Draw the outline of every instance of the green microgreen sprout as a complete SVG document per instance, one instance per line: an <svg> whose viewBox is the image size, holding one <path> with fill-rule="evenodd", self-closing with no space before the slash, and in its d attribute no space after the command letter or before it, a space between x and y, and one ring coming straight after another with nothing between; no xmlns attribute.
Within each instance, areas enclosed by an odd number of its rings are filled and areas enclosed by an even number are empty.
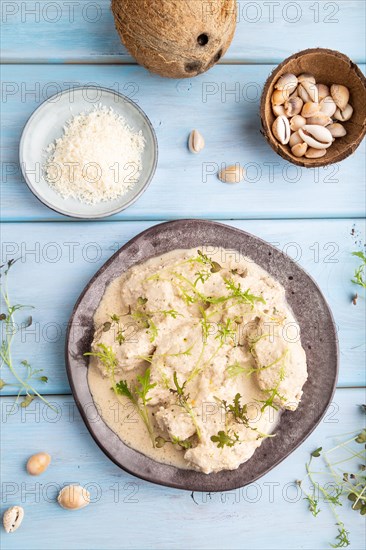
<svg viewBox="0 0 366 550"><path fill-rule="evenodd" d="M191 448L192 448L193 443L189 439L183 440L178 437L174 436L173 435L171 439L165 439L165 438L161 436L157 436L155 439L155 444L157 448L162 448L166 443L170 443L174 445L177 445L183 449L187 450Z"/></svg>
<svg viewBox="0 0 366 550"><path fill-rule="evenodd" d="M217 435L211 436L211 441L218 443L217 447L222 448L226 445L230 447L241 441L232 427L228 428L230 421L243 426L258 433L257 439L271 437L275 437L275 434L264 434L250 424L250 420L248 416L248 404L241 404L242 396L238 392L233 399L233 403L229 403L225 400L221 400L215 397L216 402L222 407L225 412L225 417L226 431L219 431Z"/></svg>
<svg viewBox="0 0 366 550"><path fill-rule="evenodd" d="M239 363L240 362L236 361L231 365L227 366L226 371L227 369L228 377L230 378L234 378L240 375L240 374L247 373L247 368Z"/></svg>
<svg viewBox="0 0 366 550"><path fill-rule="evenodd" d="M14 386L18 388L18 392L12 408L9 413L10 415L22 396L24 396L20 404L22 408L26 407L37 397L43 401L47 406L56 411L55 407L36 390L32 384L32 382L37 380L47 384L49 377L40 375L44 369L33 369L28 361L24 360L20 363L26 373L23 376L14 365L12 357L12 346L14 338L17 332L17 325L15 321L15 314L26 309L33 309L33 306L24 305L18 304L12 305L9 295L8 286L8 273L17 260L11 259L5 264L0 266L0 282L1 294L5 307L6 311L1 313L0 320L3 335L0 347L0 370L6 366L15 380L14 382L7 382L1 378L0 381L0 390L7 386ZM22 327L27 328L32 324L33 320L30 315Z"/></svg>
<svg viewBox="0 0 366 550"><path fill-rule="evenodd" d="M110 316L110 321L106 321L103 325L103 332L107 332L113 328L114 327L118 328L117 329L115 340L121 345L125 342L126 339L124 335L125 330L123 328L120 323L120 318L121 317L116 314L114 314Z"/></svg>
<svg viewBox="0 0 366 550"><path fill-rule="evenodd" d="M83 355L97 358L105 366L107 374L111 383L113 391L117 397L124 396L132 402L138 412L146 427L150 436L153 446L155 446L155 438L151 424L147 408L147 404L152 399L148 397L148 392L156 386L156 383L151 384L150 379L150 369L148 368L143 375L137 376L136 383L129 386L126 380L116 381L115 371L118 366L118 360L112 348L100 343L96 346L100 351L86 353Z"/></svg>
<svg viewBox="0 0 366 550"><path fill-rule="evenodd" d="M249 304L253 309L257 301L261 303L266 304L265 299L261 296L257 296L250 293L250 289L243 291L240 284L235 285L235 282L231 279L224 279L227 289L231 291L230 298L235 298L240 303Z"/></svg>
<svg viewBox="0 0 366 550"><path fill-rule="evenodd" d="M145 307L149 299L142 297L138 297L137 303L141 309L137 309L135 312L131 313L132 318L138 321L143 327L148 329L150 333L150 341L153 342L155 341L158 335L158 328L156 324L153 319L153 316L158 315L164 315L164 317L171 317L176 320L180 316L184 317L184 315L173 309L167 310L148 311Z"/></svg>
<svg viewBox="0 0 366 550"><path fill-rule="evenodd" d="M211 439L212 442L217 443L217 447L220 448L224 448L224 446L233 447L238 441L239 443L239 437L237 433L229 430L227 431L220 430L217 434L218 435L212 435L210 439Z"/></svg>
<svg viewBox="0 0 366 550"><path fill-rule="evenodd" d="M321 498L329 507L335 519L338 532L333 543L329 545L333 548L343 548L350 545L349 533L338 513L338 508L350 502L351 508L362 515L366 515L366 468L365 464L366 454L365 448L366 436L366 430L364 429L329 450L320 447L311 452L309 460L305 465L306 475L304 479L296 482L302 491L311 513L315 518L320 513L319 502ZM304 483L307 478L311 484L311 490L307 491L304 487ZM344 465L352 460L350 467L351 471L344 472ZM341 455L331 461L333 453L342 453ZM312 464L316 459L318 468L313 471ZM319 462L324 465L325 469L319 468Z"/></svg>
<svg viewBox="0 0 366 550"><path fill-rule="evenodd" d="M184 409L191 418L196 430L198 438L201 439L201 431L199 426L197 420L196 416L190 403L189 402L189 398L190 398L189 394L185 394L186 384L187 384L187 380L180 386L177 378L177 374L178 373L174 372L173 379L175 387L174 389L170 388L170 392L176 395L178 405Z"/></svg>
<svg viewBox="0 0 366 550"><path fill-rule="evenodd" d="M361 265L357 268L356 268L353 279L351 281L355 284L360 286L364 288L366 288L366 255L361 251L357 252L353 252L352 255L361 259L362 261Z"/></svg>

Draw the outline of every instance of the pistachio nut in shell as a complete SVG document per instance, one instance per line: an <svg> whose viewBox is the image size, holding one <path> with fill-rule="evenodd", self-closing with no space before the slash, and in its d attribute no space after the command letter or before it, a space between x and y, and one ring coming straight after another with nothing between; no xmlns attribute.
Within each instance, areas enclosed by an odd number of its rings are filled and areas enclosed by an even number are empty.
<svg viewBox="0 0 366 550"><path fill-rule="evenodd" d="M339 123L334 123L329 125L328 124L327 128L330 132L334 138L338 138L343 137L347 134L347 132L343 125Z"/></svg>
<svg viewBox="0 0 366 550"><path fill-rule="evenodd" d="M298 131L295 132L290 135L289 145L291 148L298 144L299 144L303 143L303 139L300 136Z"/></svg>
<svg viewBox="0 0 366 550"><path fill-rule="evenodd" d="M326 96L325 98L321 100L319 105L320 109L320 111L330 117L332 117L336 111L337 107L332 97L330 96Z"/></svg>
<svg viewBox="0 0 366 550"><path fill-rule="evenodd" d="M272 110L274 114L276 117L281 116L286 116L285 111L284 105L272 105Z"/></svg>
<svg viewBox="0 0 366 550"><path fill-rule="evenodd" d="M341 111L345 109L345 108L348 103L350 95L348 88L346 86L338 84L333 84L330 89L331 95L333 99L337 106Z"/></svg>
<svg viewBox="0 0 366 550"><path fill-rule="evenodd" d="M332 123L332 119L328 116L323 113L320 112L309 118L307 120L307 124L315 125L326 126L330 125Z"/></svg>
<svg viewBox="0 0 366 550"><path fill-rule="evenodd" d="M319 100L318 89L315 83L314 83L310 81L306 80L301 83L302 88L305 89L305 90L310 98L311 101L318 103Z"/></svg>
<svg viewBox="0 0 366 550"><path fill-rule="evenodd" d="M345 122L349 120L352 116L353 112L353 108L349 103L345 108L344 110L339 110L341 109L337 108L333 116L336 120L343 122Z"/></svg>
<svg viewBox="0 0 366 550"><path fill-rule="evenodd" d="M308 146L306 143L302 142L303 143L299 143L293 146L291 149L292 154L297 157L303 157L305 154L308 147Z"/></svg>
<svg viewBox="0 0 366 550"><path fill-rule="evenodd" d="M51 456L47 453L41 452L33 455L28 459L26 467L27 470L30 475L39 475L45 471L48 467L51 461Z"/></svg>
<svg viewBox="0 0 366 550"><path fill-rule="evenodd" d="M303 105L303 100L299 97L295 97L293 98L289 98L289 100L285 102L284 106L285 114L288 117L292 117L300 113L302 109Z"/></svg>
<svg viewBox="0 0 366 550"><path fill-rule="evenodd" d="M317 149L309 147L306 152L305 155L305 157L311 159L315 159L320 158L326 155L327 150L325 149Z"/></svg>
<svg viewBox="0 0 366 550"><path fill-rule="evenodd" d="M275 90L272 95L271 98L272 105L283 105L289 98L290 94L288 90L284 89L285 90Z"/></svg>
<svg viewBox="0 0 366 550"><path fill-rule="evenodd" d="M323 100L325 97L330 96L330 90L328 86L322 83L320 83L316 85L318 90L318 100L319 102Z"/></svg>
<svg viewBox="0 0 366 550"><path fill-rule="evenodd" d="M239 183L244 180L245 172L244 168L237 163L237 164L229 166L223 169L218 173L218 177L222 182L227 183Z"/></svg>
<svg viewBox="0 0 366 550"><path fill-rule="evenodd" d="M303 141L309 145L307 146L317 149L325 149L331 146L333 141L333 137L329 131L324 127L316 125L306 125L300 128L298 132Z"/></svg>
<svg viewBox="0 0 366 550"><path fill-rule="evenodd" d="M298 96L302 99L304 103L312 101L311 97L301 83L300 85L299 83L298 89L297 87Z"/></svg>
<svg viewBox="0 0 366 550"><path fill-rule="evenodd" d="M7 533L11 533L17 530L20 526L24 517L24 509L19 506L12 506L5 511L3 515L3 524L4 528Z"/></svg>
<svg viewBox="0 0 366 550"><path fill-rule="evenodd" d="M297 88L298 80L296 76L294 74L290 73L286 73L279 78L275 85L275 89L280 90L287 90L291 93Z"/></svg>
<svg viewBox="0 0 366 550"><path fill-rule="evenodd" d="M313 116L319 112L319 104L317 103L312 102L308 102L303 105L302 111L301 109L301 114L304 118L308 118Z"/></svg>
<svg viewBox="0 0 366 550"><path fill-rule="evenodd" d="M300 115L294 115L290 120L290 127L293 132L297 132L296 131L307 123L307 120L303 117Z"/></svg>
<svg viewBox="0 0 366 550"><path fill-rule="evenodd" d="M84 488L78 485L68 485L63 488L60 492L57 499L61 507L68 510L76 510L86 507L90 502L90 493Z"/></svg>
<svg viewBox="0 0 366 550"><path fill-rule="evenodd" d="M290 98L299 97L297 88L291 93Z"/></svg>
<svg viewBox="0 0 366 550"><path fill-rule="evenodd" d="M205 141L201 133L197 130L193 130L190 134L188 141L188 147L191 153L197 154L204 149L205 145Z"/></svg>
<svg viewBox="0 0 366 550"><path fill-rule="evenodd" d="M274 135L279 142L284 145L288 143L290 138L291 133L289 121L286 116L279 116L274 121L272 126L272 130Z"/></svg>
<svg viewBox="0 0 366 550"><path fill-rule="evenodd" d="M315 76L309 73L302 73L297 77L299 83L308 82L315 84L316 82Z"/></svg>

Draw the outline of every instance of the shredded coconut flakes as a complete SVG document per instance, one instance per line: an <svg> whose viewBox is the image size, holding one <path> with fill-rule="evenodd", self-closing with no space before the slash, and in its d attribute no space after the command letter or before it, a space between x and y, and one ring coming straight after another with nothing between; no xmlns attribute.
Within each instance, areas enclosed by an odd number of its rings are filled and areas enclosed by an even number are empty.
<svg viewBox="0 0 366 550"><path fill-rule="evenodd" d="M65 199L70 197L88 204L95 204L104 201L114 200L123 195L137 183L141 174L142 166L142 154L144 150L146 141L141 131L137 132L127 125L125 119L110 108L100 105L90 112L78 114L65 123L63 136L48 146L46 150L50 155L45 164L44 169L45 177L50 186Z"/></svg>

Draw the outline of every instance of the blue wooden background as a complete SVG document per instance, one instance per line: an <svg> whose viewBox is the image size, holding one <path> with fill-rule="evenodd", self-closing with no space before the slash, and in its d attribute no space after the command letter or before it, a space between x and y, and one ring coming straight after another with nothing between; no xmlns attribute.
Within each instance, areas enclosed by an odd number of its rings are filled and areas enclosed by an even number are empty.
<svg viewBox="0 0 366 550"><path fill-rule="evenodd" d="M362 0L314 1L240 1L237 33L230 49L221 63L206 74L191 80L164 80L136 66L117 38L108 0L69 2L2 1L2 132L1 231L2 261L18 255L23 257L11 273L10 290L19 302L34 304L33 326L20 334L14 350L14 360L27 359L49 377L47 393L60 412L56 416L35 400L28 409L9 414L14 392L9 385L2 390L1 407L2 511L12 504L23 504L26 514L21 530L11 536L1 532L3 549L187 549L326 549L336 531L333 518L325 510L314 520L292 482L303 475L308 453L321 444L331 446L337 435L358 429L363 420L357 405L365 401L365 297L361 291L357 307L350 303L356 288L349 282L358 263L350 252L364 248L365 142L352 157L338 165L309 171L288 165L273 153L260 134L258 107L262 85L274 66L296 50L317 46L339 49L365 68L365 4ZM76 299L89 278L117 248L142 230L159 221L186 217L218 219L256 234L288 253L317 280L333 311L339 334L341 360L339 381L333 404L319 427L291 457L254 485L228 494L189 493L155 486L129 476L110 462L91 439L76 410L65 373L63 350L66 323ZM73 85L90 83L111 87L131 97L146 111L157 131L160 151L159 166L151 187L134 206L111 219L94 223L69 220L49 210L34 198L21 177L18 162L18 140L27 118L45 98ZM73 513L65 512L54 503L58 488L69 482L87 483L94 501L87 509ZM47 474L36 479L27 476L23 465L30 454L43 449L54 457ZM220 164L240 162L247 167L247 181L228 187L214 177ZM346 506L341 514L351 533L352 550L365 548L363 520ZM191 156L186 149L187 134L197 127L206 138L206 148L200 156Z"/></svg>

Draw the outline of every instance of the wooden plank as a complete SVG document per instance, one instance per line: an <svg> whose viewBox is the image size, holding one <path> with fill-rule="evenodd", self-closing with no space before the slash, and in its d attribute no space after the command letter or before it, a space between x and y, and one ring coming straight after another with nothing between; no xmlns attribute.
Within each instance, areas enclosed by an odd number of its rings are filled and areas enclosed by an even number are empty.
<svg viewBox="0 0 366 550"><path fill-rule="evenodd" d="M222 63L278 63L294 52L310 47L321 46L339 50L348 55L356 62L365 62L365 52L363 46L365 39L365 3L359 0L339 0L335 2L306 0L291 2L284 0L271 1L261 0L252 1L240 0L238 4L238 25L235 38ZM68 62L99 63L124 63L133 61L122 45L115 30L109 0L99 0L95 2L44 2L13 0L2 2L3 44L3 58L5 62L54 63Z"/></svg>
<svg viewBox="0 0 366 550"><path fill-rule="evenodd" d="M39 382L36 387L44 393L69 393L64 364L64 339L66 326L74 304L85 285L101 265L122 245L143 230L152 225L150 222L110 223L70 223L4 224L2 235L2 262L21 256L21 260L12 269L9 285L10 291L17 303L34 305L36 309L18 316L19 324L32 314L33 325L22 332L14 346L14 359L17 363L26 358L36 368L42 368L49 379L47 386ZM364 332L365 328L364 309L365 294L353 285L350 280L359 261L351 256L351 251L361 249L365 241L364 225L358 221L355 225L351 220L310 221L247 221L229 222L234 226L246 230L263 238L277 246L301 264L313 276L320 286L333 311L339 331L340 349L340 386L365 385L364 355L365 349ZM352 305L351 300L356 289L360 295L358 306ZM3 388L2 393L15 393L11 386Z"/></svg>
<svg viewBox="0 0 366 550"><path fill-rule="evenodd" d="M2 448L9 450L2 454L2 488L1 511L14 504L22 505L25 510L25 518L20 529L12 535L2 535L2 549L7 550L26 548L30 550L59 549L61 542L63 548L143 549L194 549L287 550L328 548L337 533L335 522L324 502L320 500L321 514L316 518L312 517L294 481L305 476L304 465L312 451L321 445L328 449L345 439L336 437L362 428L364 419L358 405L365 401L365 391L361 389L345 389L337 391L332 405L322 422L306 442L281 464L253 485L230 493L191 493L153 485L126 474L105 457L89 435L70 397L54 397L53 401L58 406L59 414L53 416L45 409L33 403L29 409L6 416L11 406L11 398L1 398L1 407L3 427L1 434ZM59 489L68 483L78 483L88 486L93 502L85 509L72 513L62 510L55 501ZM351 550L361 550L364 545L364 523L362 517L345 504L338 512L350 532ZM39 478L33 478L26 474L24 466L29 455L40 450L48 451L52 457L50 468Z"/></svg>
<svg viewBox="0 0 366 550"><path fill-rule="evenodd" d="M167 219L190 217L205 217L217 219L275 218L364 217L364 207L365 141L353 156L340 164L318 169L305 169L287 163L274 153L261 134L258 104L263 84L273 66L238 66L235 70L228 66L218 66L209 73L191 81L171 81L150 75L140 67L100 66L81 66L9 65L3 67L3 171L1 216L4 221L66 219L43 206L29 191L21 175L18 160L18 146L21 132L29 116L42 101L62 89L69 89L74 85L92 83L116 89L131 96L146 112L156 129L160 150L158 170L150 187L134 206L114 218L124 220ZM217 179L216 174L222 163L231 164L241 162L247 168L247 181L236 185L225 185ZM206 138L206 147L200 155L191 155L186 147L188 134L197 126ZM98 95L88 95L91 102L99 101Z"/></svg>

